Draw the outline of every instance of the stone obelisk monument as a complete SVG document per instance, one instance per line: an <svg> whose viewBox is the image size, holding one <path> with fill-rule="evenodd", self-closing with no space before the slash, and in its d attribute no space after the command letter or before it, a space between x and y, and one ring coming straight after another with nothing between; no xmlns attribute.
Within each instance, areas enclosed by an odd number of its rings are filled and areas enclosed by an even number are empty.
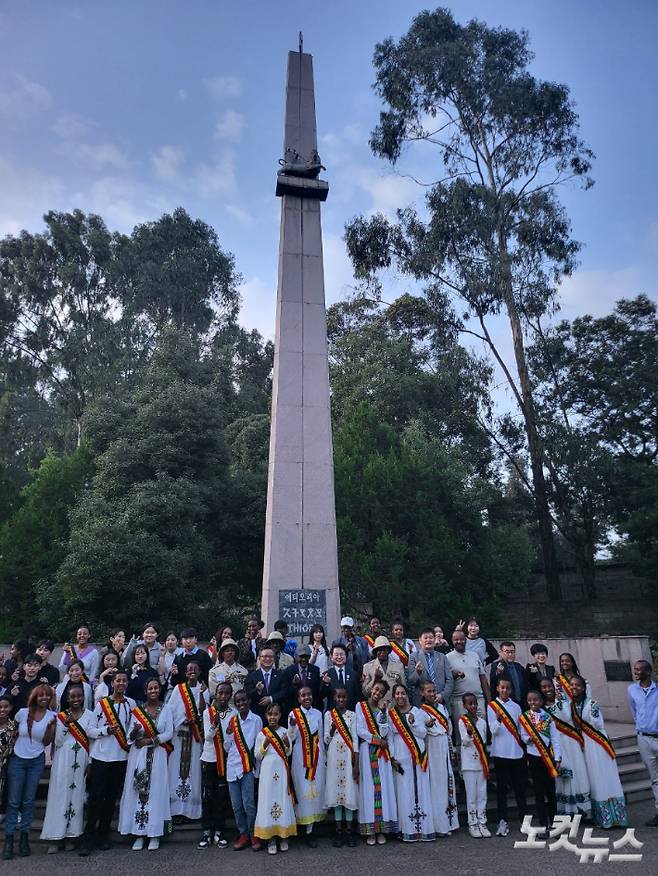
<svg viewBox="0 0 658 876"><path fill-rule="evenodd" d="M300 39L300 52L289 52L286 88L284 154L278 174L276 193L281 199L281 211L272 406L262 601L262 614L269 632L278 617L287 620L291 636L304 637L313 623L323 623L330 638L338 634L340 620L333 461L320 205L328 195L328 183L317 178L323 169L317 151L312 55L303 52Z"/></svg>

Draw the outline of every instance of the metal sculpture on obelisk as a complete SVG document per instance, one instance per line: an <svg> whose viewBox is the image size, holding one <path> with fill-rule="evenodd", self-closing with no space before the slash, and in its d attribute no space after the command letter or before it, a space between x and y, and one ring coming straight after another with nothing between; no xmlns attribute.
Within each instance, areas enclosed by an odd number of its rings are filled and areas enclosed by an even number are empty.
<svg viewBox="0 0 658 876"><path fill-rule="evenodd" d="M300 34L300 52L289 52L286 89L284 154L277 177L276 195L281 198L281 214L272 406L262 602L262 615L269 631L278 617L287 621L291 636L306 635L313 623L323 623L329 636L338 635L340 621L333 460L320 207L328 194L328 182L318 179L322 167L317 150L312 55L303 52Z"/></svg>

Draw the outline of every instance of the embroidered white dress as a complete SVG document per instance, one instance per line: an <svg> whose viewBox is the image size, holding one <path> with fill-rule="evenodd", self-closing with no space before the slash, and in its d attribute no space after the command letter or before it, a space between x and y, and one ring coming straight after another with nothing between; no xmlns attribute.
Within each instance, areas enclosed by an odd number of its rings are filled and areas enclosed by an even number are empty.
<svg viewBox="0 0 658 876"><path fill-rule="evenodd" d="M558 721L574 728L571 706L571 702L561 686L556 691L556 702L552 705L546 704L545 708L554 719L554 723L559 736L562 758L560 771L556 780L556 797L557 813L564 814L591 814L590 783L583 750L577 740L561 730Z"/></svg>
<svg viewBox="0 0 658 876"><path fill-rule="evenodd" d="M601 745L585 733L584 756L590 783L591 793L592 816L596 825L605 828L628 826L628 815L616 760L610 757ZM608 739L599 705L587 696L582 705L574 704L583 719Z"/></svg>
<svg viewBox="0 0 658 876"><path fill-rule="evenodd" d="M316 709L312 708L308 710L302 709L307 718L310 732L318 735L319 752L318 763L314 781L306 778L299 725L290 723L293 713L290 714L288 731L293 746L292 761L292 775L297 801L295 809L298 824L312 824L325 819L324 791L325 773L325 756L323 742L323 725L322 714Z"/></svg>
<svg viewBox="0 0 658 876"><path fill-rule="evenodd" d="M118 830L122 835L131 834L144 837L162 837L165 832L165 823L171 819L169 793L168 758L166 749L161 745L137 748L135 744L131 742L128 760L124 788L120 803ZM173 718L169 705L163 705L155 721L158 732L157 738L160 743L171 742L174 733Z"/></svg>
<svg viewBox="0 0 658 876"><path fill-rule="evenodd" d="M359 740L360 781L359 786L359 825L361 835L367 835L396 833L398 829L398 815L391 761L383 756L379 747L372 745L372 735L369 729L364 710L364 703L359 702L356 707L356 727ZM389 726L387 713L376 710L375 717L378 727L378 735L385 739L389 737Z"/></svg>
<svg viewBox="0 0 658 876"><path fill-rule="evenodd" d="M327 765L325 787L325 805L328 809L335 807L344 807L353 811L358 808L358 787L353 777L352 753L337 730L331 735L333 723L331 711L327 711L324 717L324 743L326 747ZM346 710L342 715L347 725L352 742L354 752L358 754L359 741L356 731L356 716L354 712Z"/></svg>
<svg viewBox="0 0 658 876"><path fill-rule="evenodd" d="M89 760L89 755L85 749L75 738L61 721L57 719L55 738L55 753L52 761L44 821L40 837L43 840L59 840L81 836L83 832L83 814L86 786L85 775ZM94 713L89 710L84 710L78 722L85 733L94 720Z"/></svg>
<svg viewBox="0 0 658 876"><path fill-rule="evenodd" d="M168 772L169 776L171 816L181 815L194 820L201 818L202 810L201 793L202 789L201 762L202 743L195 740L187 723L187 717L180 690L182 685L176 685L168 703L172 712L174 731L173 743L174 749L169 758ZM192 690L200 716L205 705L205 700L198 683Z"/></svg>
<svg viewBox="0 0 658 876"><path fill-rule="evenodd" d="M255 757L260 764L260 776L256 819L254 833L260 840L269 840L275 837L286 838L297 834L297 821L293 801L289 793L286 767L281 758L271 744L264 748L265 735L262 731L257 734L254 751ZM290 753L290 744L285 728L279 727L276 733L283 742L286 751Z"/></svg>
<svg viewBox="0 0 658 876"><path fill-rule="evenodd" d="M394 770L394 777L397 800L399 828L404 842L430 841L435 839L434 820L428 770L423 770L420 765L414 765L410 751L389 713L391 754L404 770L402 774ZM427 730L425 723L426 714L416 707L412 707L405 715L408 725L422 753L424 753Z"/></svg>
<svg viewBox="0 0 658 876"><path fill-rule="evenodd" d="M429 766L429 776L434 826L435 832L440 835L447 834L459 828L459 824L456 800L456 789L453 768L451 758L451 745L449 733L438 721L431 727L427 728L427 736L426 741ZM444 704L437 703L433 708L440 712L448 723L450 729L450 716ZM425 714L426 721L430 719L431 715Z"/></svg>

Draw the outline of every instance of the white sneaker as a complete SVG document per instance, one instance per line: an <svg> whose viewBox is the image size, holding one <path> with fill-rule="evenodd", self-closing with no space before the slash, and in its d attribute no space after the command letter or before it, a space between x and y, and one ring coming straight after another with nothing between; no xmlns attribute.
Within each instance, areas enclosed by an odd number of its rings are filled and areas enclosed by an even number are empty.
<svg viewBox="0 0 658 876"><path fill-rule="evenodd" d="M143 849L144 845L144 839L143 837L140 837L136 838L132 846L132 850L136 851L141 850Z"/></svg>
<svg viewBox="0 0 658 876"><path fill-rule="evenodd" d="M487 838L492 836L491 832L488 829L485 822L485 824L479 824L479 826L480 832L482 837Z"/></svg>
<svg viewBox="0 0 658 876"><path fill-rule="evenodd" d="M149 842L147 849L148 850L158 850L160 846L160 841L158 837L152 837Z"/></svg>
<svg viewBox="0 0 658 876"><path fill-rule="evenodd" d="M228 846L228 842L220 831L216 831L214 835L214 845L220 848L225 848Z"/></svg>
<svg viewBox="0 0 658 876"><path fill-rule="evenodd" d="M267 848L268 854L272 855L276 855L277 853L277 846L276 841L277 840L273 839L268 842L268 846Z"/></svg>
<svg viewBox="0 0 658 876"><path fill-rule="evenodd" d="M281 852L285 852L288 851L289 845L287 840L286 839L282 839L279 843L279 848Z"/></svg>
<svg viewBox="0 0 658 876"><path fill-rule="evenodd" d="M496 832L496 836L500 836L503 837L508 836L509 832L509 826L507 821L502 818L499 822Z"/></svg>
<svg viewBox="0 0 658 876"><path fill-rule="evenodd" d="M479 825L469 825L468 829L471 837L476 838L482 838L482 834L481 834Z"/></svg>

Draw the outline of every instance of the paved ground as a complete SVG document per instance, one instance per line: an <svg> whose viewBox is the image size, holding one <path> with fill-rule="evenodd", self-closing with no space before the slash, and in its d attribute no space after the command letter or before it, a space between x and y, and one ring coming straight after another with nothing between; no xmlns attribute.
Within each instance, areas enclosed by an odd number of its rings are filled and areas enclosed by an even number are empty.
<svg viewBox="0 0 658 876"><path fill-rule="evenodd" d="M131 871L136 876L153 873L192 876L230 872L232 876L278 876L283 870L287 876L308 876L312 873L324 876L362 876L370 871L380 873L387 871L413 872L414 876L435 876L441 870L461 876L491 876L528 876L534 872L546 876L582 876L583 867L572 853L561 850L555 852L518 850L513 849L514 839L524 839L518 834L509 837L473 840L462 829L450 838L432 843L410 845L391 841L386 846L334 849L329 838L321 838L317 850L291 844L290 852L271 857L264 851L255 854L250 849L237 854L231 849L198 851L193 844L177 840L167 843L157 852L132 852L129 843L118 845L111 851L82 859L75 853L61 853L55 856L45 855L45 844L33 843L33 855L28 859L15 858L12 862L0 862L0 873L10 873L14 876L33 876L67 874L105 874ZM658 873L658 828L645 828L643 823L655 813L653 802L634 804L630 810L631 825L636 828L636 838L644 842L642 863L604 863L597 866L597 871L652 874ZM611 843L622 835L623 831L610 831ZM595 835L604 835L604 831L595 831Z"/></svg>

